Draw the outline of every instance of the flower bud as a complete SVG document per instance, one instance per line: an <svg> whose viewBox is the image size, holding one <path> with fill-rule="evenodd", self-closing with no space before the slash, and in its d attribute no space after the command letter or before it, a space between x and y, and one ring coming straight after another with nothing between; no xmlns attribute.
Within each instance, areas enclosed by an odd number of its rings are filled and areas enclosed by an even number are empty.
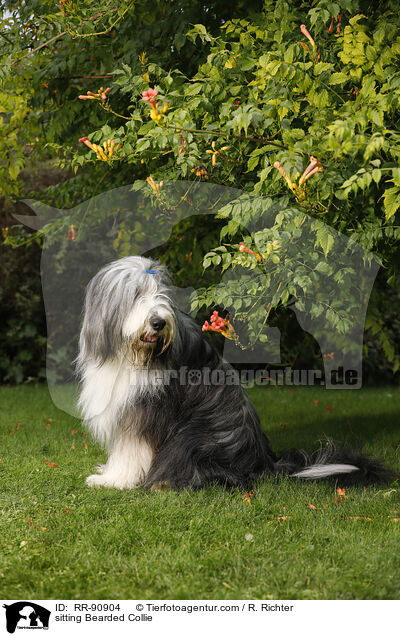
<svg viewBox="0 0 400 636"><path fill-rule="evenodd" d="M303 23L300 27L300 29L302 33L310 42L313 48L316 46L314 41L304 24Z"/></svg>

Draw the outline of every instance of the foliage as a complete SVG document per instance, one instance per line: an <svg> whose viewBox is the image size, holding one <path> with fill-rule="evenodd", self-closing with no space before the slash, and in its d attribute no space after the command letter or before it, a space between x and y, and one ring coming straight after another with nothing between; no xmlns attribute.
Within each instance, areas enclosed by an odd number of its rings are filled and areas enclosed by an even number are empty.
<svg viewBox="0 0 400 636"><path fill-rule="evenodd" d="M0 4L0 110L1 153L0 195L14 196L20 192L22 184L18 183L18 173L22 165L39 163L45 155L55 158L64 165L70 164L72 154L77 151L77 141L85 129L92 130L106 121L114 128L117 120L112 113L96 113L94 109L88 111L85 104L77 99L78 95L97 88L106 82L111 82L116 68L129 68L132 75L145 72L143 66L147 50L162 65L181 68L183 72L193 72L202 56L185 36L192 23L203 22L211 32L216 32L228 16L242 13L246 3L242 1L213 0L206 6L189 0L162 2L149 2L145 0L124 0L118 4L109 0L105 0L94 8L90 0L75 3L71 0L62 0L59 4L46 0L34 0L28 3L3 0ZM118 96L113 89L113 103L130 112L129 100L122 90ZM99 177L96 171L86 170L86 179L93 185ZM120 166L103 185L110 187L120 172ZM260 8L260 0L253 3L255 11ZM78 197L72 183L70 190ZM125 169L125 176L132 173L130 169Z"/></svg>
<svg viewBox="0 0 400 636"><path fill-rule="evenodd" d="M2 332L0 340L0 383L18 383L44 377L45 362L44 358L45 340L45 323L43 311L39 273L40 251L37 246L32 246L27 249L17 251L5 246L0 246L0 320L2 327Z"/></svg>

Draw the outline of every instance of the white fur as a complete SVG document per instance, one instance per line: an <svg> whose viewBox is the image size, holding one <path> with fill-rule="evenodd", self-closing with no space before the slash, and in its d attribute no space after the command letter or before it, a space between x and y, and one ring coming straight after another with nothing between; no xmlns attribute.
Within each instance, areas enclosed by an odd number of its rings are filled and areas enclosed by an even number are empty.
<svg viewBox="0 0 400 636"><path fill-rule="evenodd" d="M85 424L98 442L106 446L109 461L103 466L98 468L99 474L88 476L87 483L91 486L110 486L120 488L131 488L139 484L149 471L153 456L153 450L145 440L139 436L135 420L135 403L163 390L158 376L154 372L158 366L153 362L149 371L150 354L155 345L150 339L155 335L162 337L167 345L175 336L175 319L170 299L151 273L143 277L143 270L152 263L138 257L130 257L105 267L89 284L85 306L85 312L80 341L80 352L77 360L81 383L79 403ZM110 347L108 355L97 355L96 347L100 352L102 342L98 335L108 324L108 317L118 311L119 297L125 313L114 329L117 344ZM163 318L167 323L162 330L155 332L151 325L151 320L154 316ZM136 293L136 277L140 294ZM98 285L102 295L96 294ZM88 334L96 341L94 346ZM93 302L97 310L92 312ZM132 278L126 277L131 270ZM114 358L110 357L114 351Z"/></svg>
<svg viewBox="0 0 400 636"><path fill-rule="evenodd" d="M122 331L124 336L128 338L134 336L138 333L143 332L144 325L146 325L150 314L156 305L154 295L149 294L138 299L133 310L128 315L124 323Z"/></svg>
<svg viewBox="0 0 400 636"><path fill-rule="evenodd" d="M79 403L85 422L96 439L103 444L112 438L121 412L127 402L130 391L130 376L131 366L122 358L118 360L108 361L101 365L92 360L86 363L82 381L82 386Z"/></svg>
<svg viewBox="0 0 400 636"><path fill-rule="evenodd" d="M101 474L92 475L86 479L89 486L107 486L121 488L131 488L137 485L148 472L153 458L153 451L145 441L137 436L133 425L128 431L121 430L118 425L124 410L129 407L134 417L134 405L139 396L159 390L159 385L155 383L155 375L144 368L136 368L123 357L119 360L113 360L100 365L93 361L88 362L83 376L82 389L79 403L87 426L95 438L101 443L106 445L109 456L107 463L101 469Z"/></svg>
<svg viewBox="0 0 400 636"><path fill-rule="evenodd" d="M173 317L171 313L169 304L167 303L168 299L162 294L155 294L149 294L138 299L133 310L128 315L124 322L122 330L123 334L126 338L130 338L135 337L139 334L143 333L144 326L148 324L148 321L151 316L156 314L160 317L165 319L170 330L173 328Z"/></svg>
<svg viewBox="0 0 400 636"><path fill-rule="evenodd" d="M308 479L319 479L331 476L336 474L340 474L349 473L359 470L359 468L355 466L348 464L321 464L312 466L310 468L306 468L296 473L291 474L291 477L298 477Z"/></svg>

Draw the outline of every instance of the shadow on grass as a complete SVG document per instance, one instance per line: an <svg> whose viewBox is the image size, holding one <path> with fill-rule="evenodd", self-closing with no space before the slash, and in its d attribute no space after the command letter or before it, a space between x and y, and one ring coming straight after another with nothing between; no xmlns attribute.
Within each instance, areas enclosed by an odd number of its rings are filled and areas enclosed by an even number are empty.
<svg viewBox="0 0 400 636"><path fill-rule="evenodd" d="M309 451L316 449L327 437L339 445L344 444L357 451L363 449L368 453L378 454L382 459L387 456L391 464L395 462L400 468L400 407L395 395L385 400L374 391L365 390L362 394L350 395L354 392L329 392L313 389L301 389L293 394L286 389L270 397L266 391L255 389L249 393L261 419L262 427L268 437L275 452L279 453L292 447Z"/></svg>

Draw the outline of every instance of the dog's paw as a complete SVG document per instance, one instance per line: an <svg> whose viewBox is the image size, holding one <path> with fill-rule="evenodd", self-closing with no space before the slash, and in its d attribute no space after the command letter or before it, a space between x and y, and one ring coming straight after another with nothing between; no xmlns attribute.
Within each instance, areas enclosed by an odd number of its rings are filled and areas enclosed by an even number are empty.
<svg viewBox="0 0 400 636"><path fill-rule="evenodd" d="M163 492L166 491L171 490L171 485L166 481L160 481L162 482L157 482L152 485L150 489L152 492L159 491Z"/></svg>
<svg viewBox="0 0 400 636"><path fill-rule="evenodd" d="M103 475L99 474L94 474L89 476L86 480L86 484L90 487L99 487L106 486L108 485Z"/></svg>
<svg viewBox="0 0 400 636"><path fill-rule="evenodd" d="M102 474L94 474L89 476L86 480L86 484L90 487L104 487L121 489L132 489L138 486L138 483L128 480L116 477L112 475Z"/></svg>

